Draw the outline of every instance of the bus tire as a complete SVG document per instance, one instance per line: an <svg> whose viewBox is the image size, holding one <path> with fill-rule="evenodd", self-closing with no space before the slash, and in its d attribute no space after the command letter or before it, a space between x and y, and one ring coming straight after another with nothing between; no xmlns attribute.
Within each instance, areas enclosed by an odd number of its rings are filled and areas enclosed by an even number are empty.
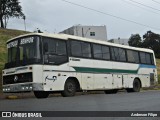
<svg viewBox="0 0 160 120"><path fill-rule="evenodd" d="M34 94L36 98L47 98L49 96L49 92L43 91L34 91Z"/></svg>
<svg viewBox="0 0 160 120"><path fill-rule="evenodd" d="M110 90L106 90L104 91L106 95L107 94L116 94L118 91L118 89L114 89Z"/></svg>
<svg viewBox="0 0 160 120"><path fill-rule="evenodd" d="M74 80L70 79L68 79L65 84L64 89L65 90L61 92L61 95L64 97L68 97L75 96L76 90L76 84Z"/></svg>
<svg viewBox="0 0 160 120"><path fill-rule="evenodd" d="M126 89L128 93L129 92L140 92L141 84L139 80L139 79L136 78L133 82L133 88L130 88Z"/></svg>

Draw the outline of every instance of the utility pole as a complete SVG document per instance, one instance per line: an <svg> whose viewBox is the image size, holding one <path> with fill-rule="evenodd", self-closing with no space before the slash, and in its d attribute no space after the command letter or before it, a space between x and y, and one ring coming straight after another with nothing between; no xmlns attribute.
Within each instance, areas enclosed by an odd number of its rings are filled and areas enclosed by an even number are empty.
<svg viewBox="0 0 160 120"><path fill-rule="evenodd" d="M82 26L82 37L84 37L84 33L83 28Z"/></svg>
<svg viewBox="0 0 160 120"><path fill-rule="evenodd" d="M26 24L25 19L26 21L26 16L23 16L24 24L25 30L26 32Z"/></svg>

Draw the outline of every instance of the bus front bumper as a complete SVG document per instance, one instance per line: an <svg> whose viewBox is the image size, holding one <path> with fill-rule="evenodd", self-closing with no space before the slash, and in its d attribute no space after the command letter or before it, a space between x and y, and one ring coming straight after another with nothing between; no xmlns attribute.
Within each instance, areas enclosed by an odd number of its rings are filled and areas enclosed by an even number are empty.
<svg viewBox="0 0 160 120"><path fill-rule="evenodd" d="M7 93L20 92L26 92L35 91L39 91L43 90L43 86L42 83L29 83L27 84L17 84L7 85L3 85L3 93Z"/></svg>

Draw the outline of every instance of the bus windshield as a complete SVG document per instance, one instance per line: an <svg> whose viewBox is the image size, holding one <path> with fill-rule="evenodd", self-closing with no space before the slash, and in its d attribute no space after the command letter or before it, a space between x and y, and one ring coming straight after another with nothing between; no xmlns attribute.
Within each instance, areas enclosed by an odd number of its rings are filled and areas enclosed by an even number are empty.
<svg viewBox="0 0 160 120"><path fill-rule="evenodd" d="M41 61L40 44L40 38L37 36L29 36L27 37L19 38L11 41L7 43L8 54L8 58L7 62L5 66L5 68L15 67L27 65L35 63L39 63Z"/></svg>

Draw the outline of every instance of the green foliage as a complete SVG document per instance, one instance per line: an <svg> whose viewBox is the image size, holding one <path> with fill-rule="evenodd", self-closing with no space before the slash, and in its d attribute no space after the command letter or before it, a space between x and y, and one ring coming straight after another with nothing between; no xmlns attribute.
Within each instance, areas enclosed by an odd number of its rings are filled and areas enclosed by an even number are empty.
<svg viewBox="0 0 160 120"><path fill-rule="evenodd" d="M160 84L160 73L158 76L158 84Z"/></svg>
<svg viewBox="0 0 160 120"><path fill-rule="evenodd" d="M129 43L130 46L139 47L151 49L154 51L156 58L160 58L160 35L152 32L150 31L146 31L148 32L144 35L143 36L143 41L141 38L139 34L132 34L130 38L128 43Z"/></svg>
<svg viewBox="0 0 160 120"><path fill-rule="evenodd" d="M144 38L143 45L144 48L149 48L153 50L155 54L156 58L160 58L160 35L152 32L151 31L147 31L147 33L142 37Z"/></svg>
<svg viewBox="0 0 160 120"><path fill-rule="evenodd" d="M131 37L130 37L128 42L130 46L137 47L141 47L142 45L142 40L139 34L132 34Z"/></svg>
<svg viewBox="0 0 160 120"><path fill-rule="evenodd" d="M6 28L8 20L10 19L8 18L14 17L18 18L22 17L23 19L25 18L23 12L22 13L22 8L19 3L20 3L19 0L0 0L0 18L1 26L2 28Z"/></svg>

